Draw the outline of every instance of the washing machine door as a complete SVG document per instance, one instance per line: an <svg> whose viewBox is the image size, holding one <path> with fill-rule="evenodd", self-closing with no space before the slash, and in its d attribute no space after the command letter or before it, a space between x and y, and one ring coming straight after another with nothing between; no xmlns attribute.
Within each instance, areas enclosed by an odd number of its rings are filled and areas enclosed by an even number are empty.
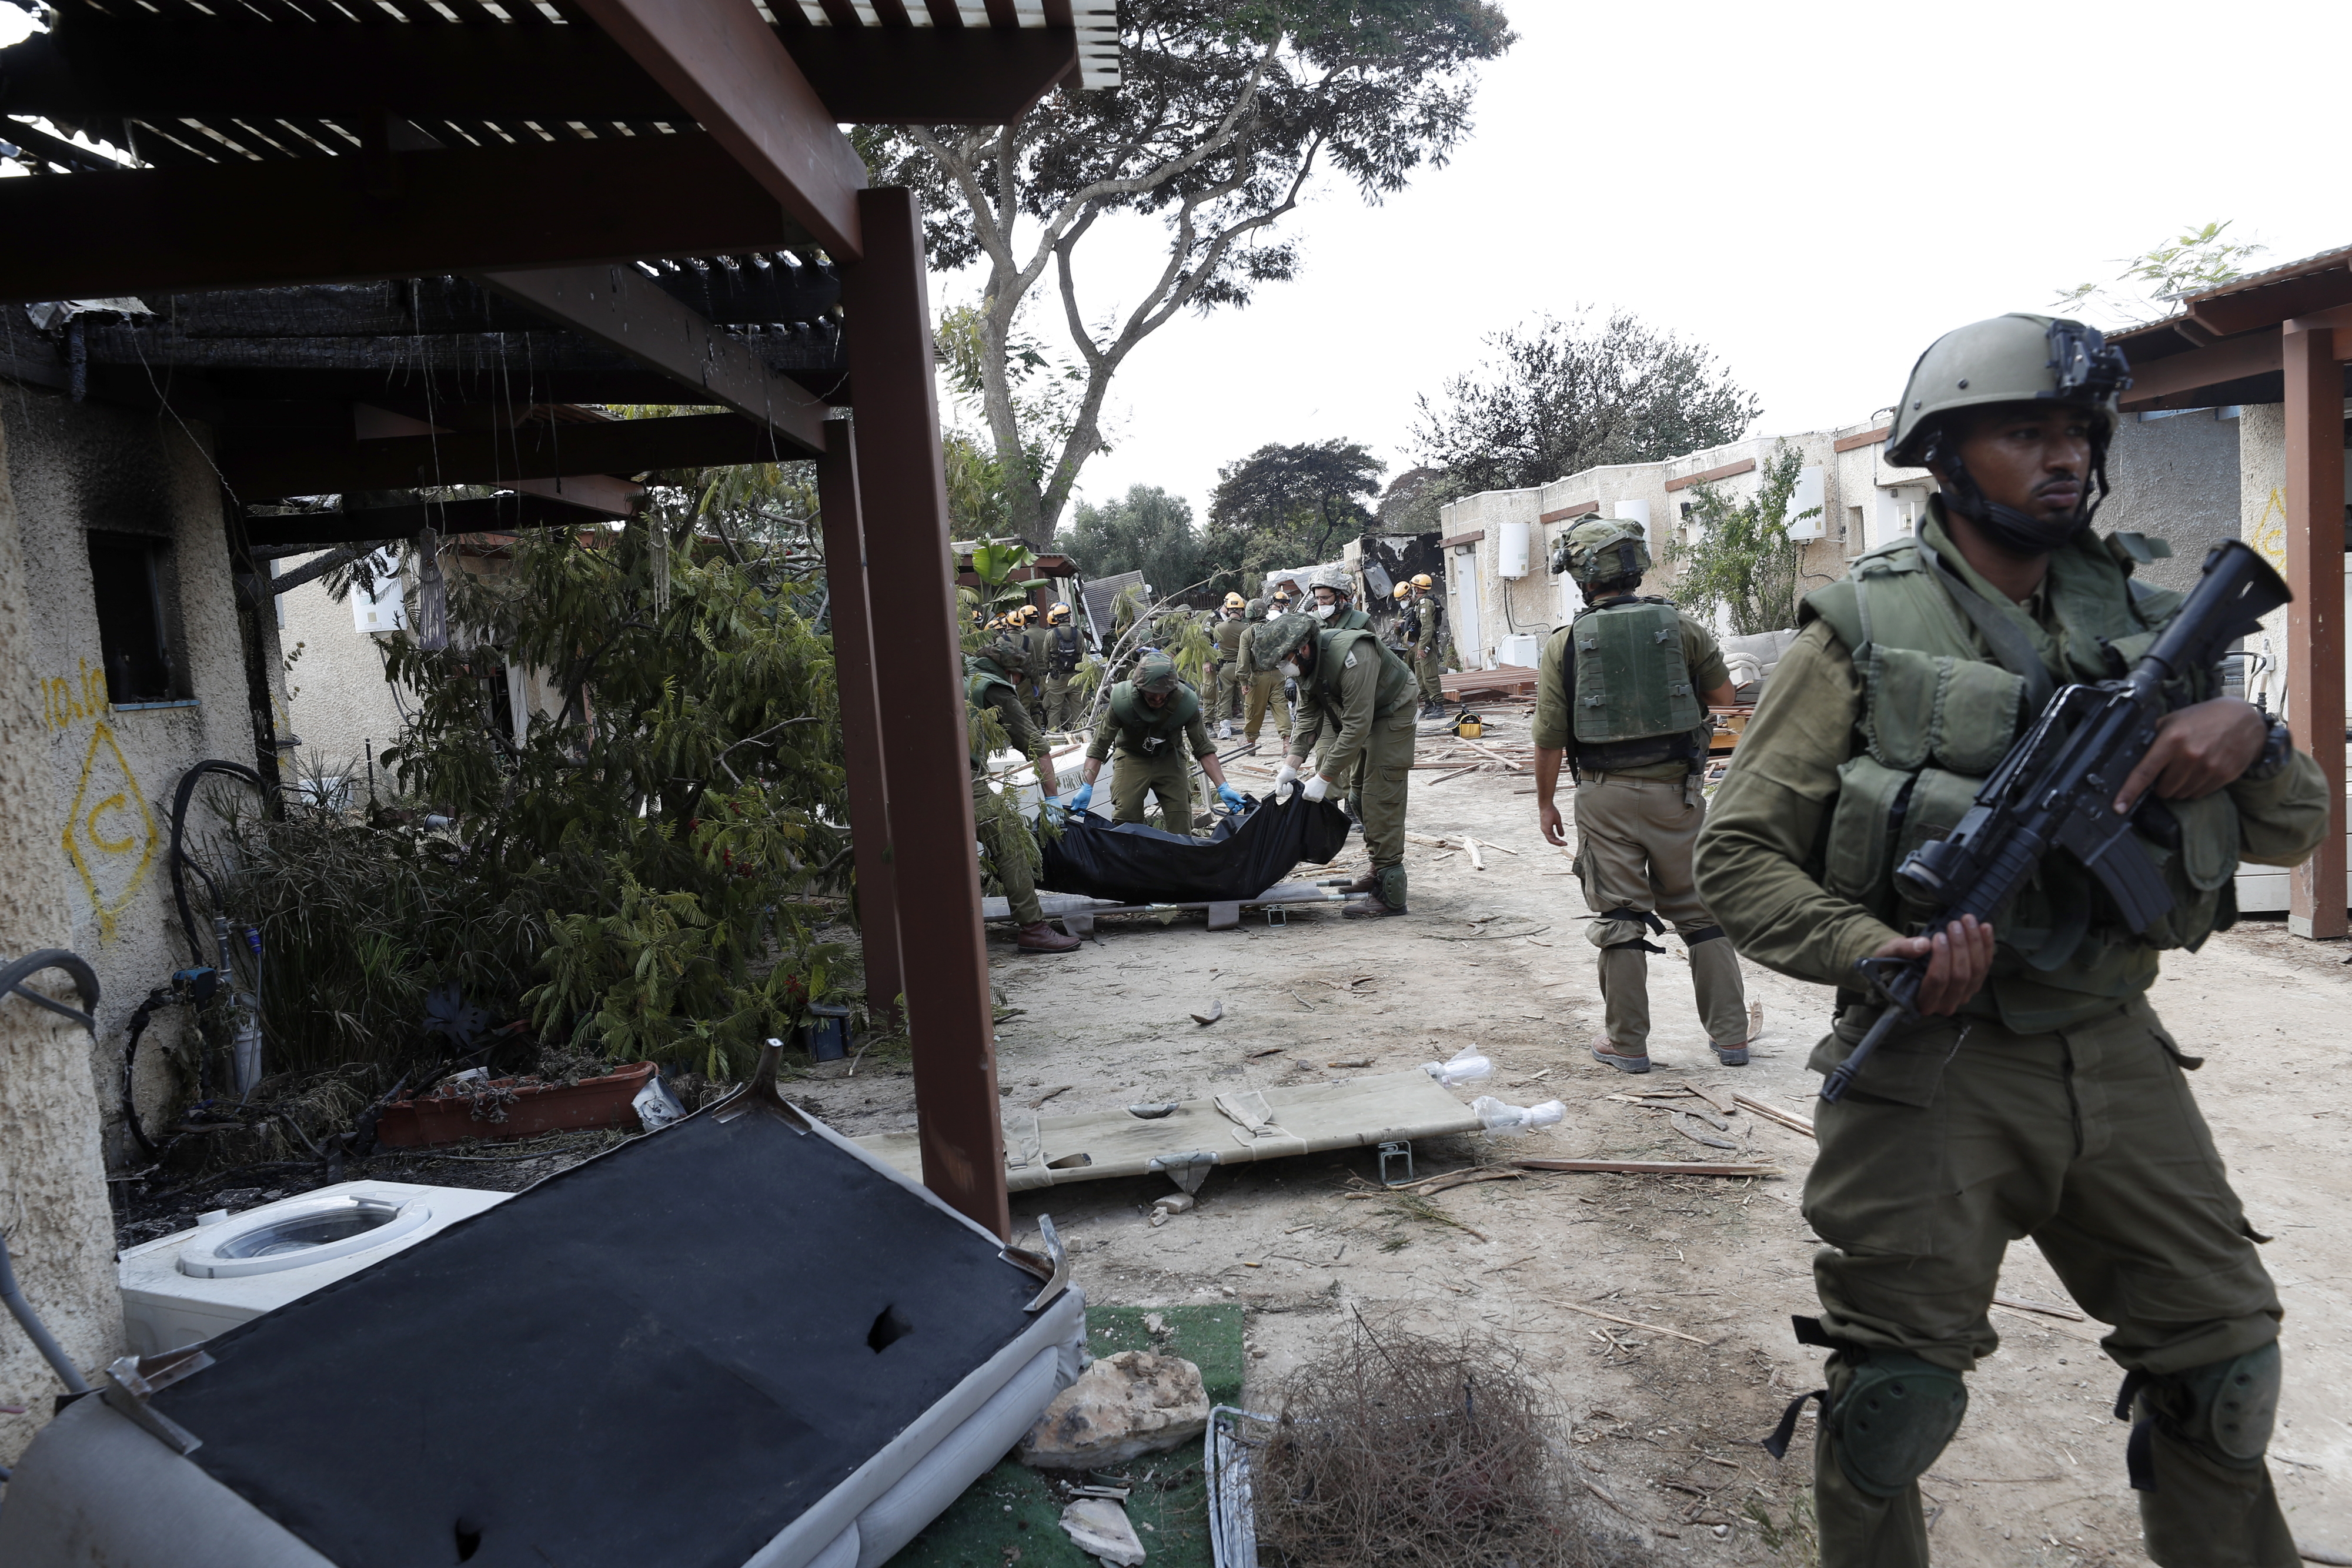
<svg viewBox="0 0 2352 1568"><path fill-rule="evenodd" d="M274 1273L344 1257L411 1235L432 1220L431 1206L425 1197L352 1193L329 1197L289 1199L259 1207L200 1230L180 1251L179 1271L194 1278L225 1279Z"/></svg>

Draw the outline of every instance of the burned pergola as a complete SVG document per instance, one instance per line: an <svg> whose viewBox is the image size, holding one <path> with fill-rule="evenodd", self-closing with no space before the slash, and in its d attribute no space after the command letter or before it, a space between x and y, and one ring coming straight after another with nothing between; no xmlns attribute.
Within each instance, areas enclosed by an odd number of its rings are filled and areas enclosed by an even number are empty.
<svg viewBox="0 0 2352 1568"><path fill-rule="evenodd" d="M81 396L164 407L212 430L235 567L257 599L256 552L446 530L543 526L620 510L631 476L659 468L812 458L819 479L869 1001L888 1012L903 995L913 1038L925 1182L960 1209L1003 1234L1008 1224L920 217L911 192L873 189L840 123L1002 123L1051 91L1117 85L1117 12L1109 0L61 0L43 30L0 53L0 133L37 177L0 181L2 374ZM514 492L478 502L390 501L289 516L277 500L484 484ZM873 635L866 561L892 562L891 634ZM596 403L655 403L725 411L615 422L578 413ZM17 305L59 301L49 332L34 332Z"/></svg>
<svg viewBox="0 0 2352 1568"><path fill-rule="evenodd" d="M2352 385L2352 248L2347 246L2248 276L2179 300L2178 315L2116 336L2131 362L2132 386L2123 398L2126 410L2151 411L2258 403L2284 405L2284 572L2295 595L2287 621L2286 705L2296 736L2331 781L2329 830L2313 856L2293 873L2290 930L2324 940L2347 935L2346 753L2346 448L2352 439L2347 411Z"/></svg>

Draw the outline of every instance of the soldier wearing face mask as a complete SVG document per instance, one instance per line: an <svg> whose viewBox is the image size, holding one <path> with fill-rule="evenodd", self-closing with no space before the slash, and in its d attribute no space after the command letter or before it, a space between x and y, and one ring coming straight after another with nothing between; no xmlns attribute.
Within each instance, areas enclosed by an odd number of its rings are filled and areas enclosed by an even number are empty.
<svg viewBox="0 0 2352 1568"><path fill-rule="evenodd" d="M1314 606L1310 612L1325 630L1363 631L1371 627L1370 616L1352 606L1352 585L1344 570L1333 569L1317 574L1313 586Z"/></svg>

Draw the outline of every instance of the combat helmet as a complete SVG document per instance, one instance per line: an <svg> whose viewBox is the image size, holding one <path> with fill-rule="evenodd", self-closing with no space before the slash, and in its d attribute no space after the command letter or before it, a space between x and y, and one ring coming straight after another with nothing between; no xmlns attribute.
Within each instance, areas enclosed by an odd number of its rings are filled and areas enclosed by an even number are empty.
<svg viewBox="0 0 2352 1568"><path fill-rule="evenodd" d="M1247 601L1244 612L1245 619L1252 622L1257 622L1263 619L1265 610L1265 601L1262 599L1252 599Z"/></svg>
<svg viewBox="0 0 2352 1568"><path fill-rule="evenodd" d="M2105 457L2119 419L2119 393L2132 384L2125 357L2098 329L2067 319L2013 313L1958 328L1935 340L1915 364L1889 428L1885 455L1889 465L1937 469L1946 506L1983 527L2002 543L2025 552L2049 550L2087 524L2108 491ZM2080 410L2091 419L2089 481L2073 515L2053 523L1990 501L1960 462L1955 413L2010 403L2053 403Z"/></svg>
<svg viewBox="0 0 2352 1568"><path fill-rule="evenodd" d="M1133 677L1133 685L1139 692L1151 693L1170 691L1178 684L1179 676L1175 662L1166 653L1156 650L1144 654L1138 664Z"/></svg>
<svg viewBox="0 0 2352 1568"><path fill-rule="evenodd" d="M1591 517L1575 526L1560 538L1554 548L1550 566L1552 573L1568 572L1580 585L1646 576L1652 563L1643 526L1636 520Z"/></svg>
<svg viewBox="0 0 2352 1568"><path fill-rule="evenodd" d="M1317 571L1313 576L1310 587L1314 589L1327 589L1342 600L1352 600L1355 596L1354 585L1344 568L1332 567Z"/></svg>
<svg viewBox="0 0 2352 1568"><path fill-rule="evenodd" d="M1321 628L1313 617L1302 612L1286 612L1253 629L1255 662L1260 669L1275 670L1297 648Z"/></svg>
<svg viewBox="0 0 2352 1568"><path fill-rule="evenodd" d="M2131 384L2125 358L2097 329L2069 319L2014 312L1957 329L1937 339L1916 361L1888 433L1885 456L1890 466L1927 466L1943 415L1958 410L2006 403L2053 401L2080 408L2094 416L2097 443L2104 447L2118 422L2118 394Z"/></svg>

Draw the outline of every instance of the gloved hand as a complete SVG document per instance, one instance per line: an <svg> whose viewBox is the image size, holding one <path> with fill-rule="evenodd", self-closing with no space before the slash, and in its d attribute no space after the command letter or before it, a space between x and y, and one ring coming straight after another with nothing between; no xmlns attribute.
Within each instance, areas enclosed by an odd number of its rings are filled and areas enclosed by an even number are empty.
<svg viewBox="0 0 2352 1568"><path fill-rule="evenodd" d="M1310 801L1322 801L1332 788L1329 780L1318 773L1308 780L1304 789L1305 798Z"/></svg>
<svg viewBox="0 0 2352 1568"><path fill-rule="evenodd" d="M1238 811L1244 809L1244 802L1241 793L1228 781L1219 785L1217 790L1219 800L1232 810Z"/></svg>
<svg viewBox="0 0 2352 1568"><path fill-rule="evenodd" d="M1296 783L1299 777L1299 770L1290 759L1286 758L1276 771L1274 786L1274 793L1277 799L1283 798L1286 789Z"/></svg>
<svg viewBox="0 0 2352 1568"><path fill-rule="evenodd" d="M1068 799L1067 809L1074 814L1085 815L1090 805L1094 786L1092 782L1082 783Z"/></svg>

